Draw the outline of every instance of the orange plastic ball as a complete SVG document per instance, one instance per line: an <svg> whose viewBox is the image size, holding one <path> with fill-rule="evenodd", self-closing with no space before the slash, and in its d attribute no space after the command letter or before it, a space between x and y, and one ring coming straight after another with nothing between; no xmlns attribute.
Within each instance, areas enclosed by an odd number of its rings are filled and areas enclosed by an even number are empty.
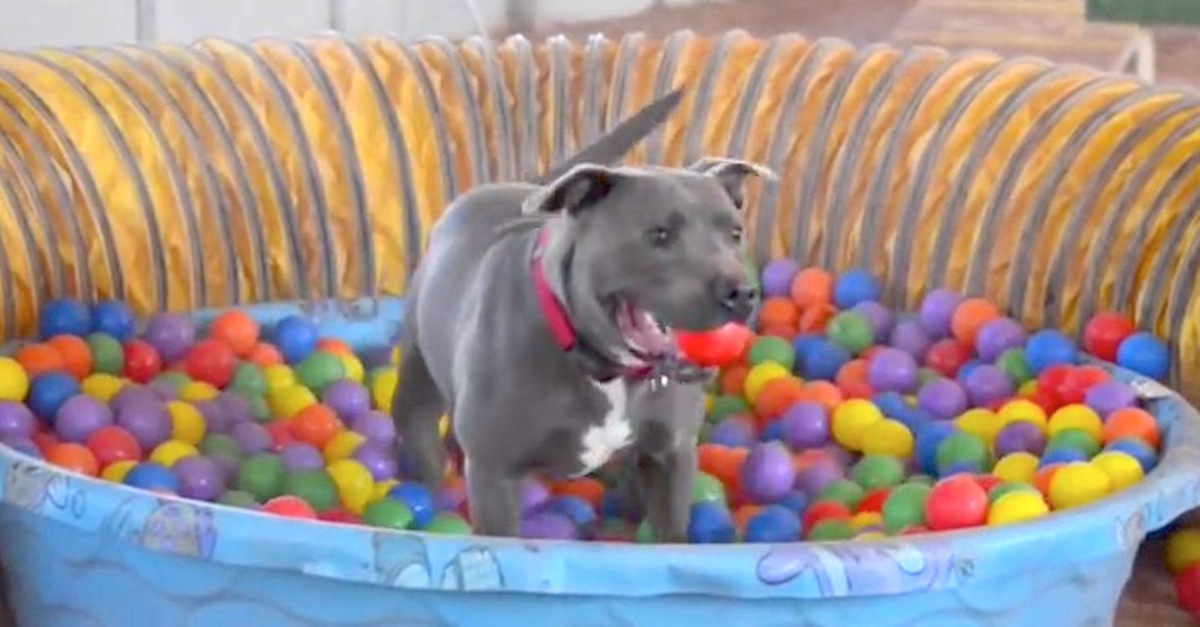
<svg viewBox="0 0 1200 627"><path fill-rule="evenodd" d="M804 387L802 400L817 402L823 406L828 412L832 412L841 403L845 400L845 397L840 389L833 383L827 381L815 380L804 383Z"/></svg>
<svg viewBox="0 0 1200 627"><path fill-rule="evenodd" d="M951 329L954 336L958 341L967 346L974 347L979 330L986 324L1000 317L1001 313L996 305L984 299L978 298L970 298L961 302L954 312L951 322Z"/></svg>
<svg viewBox="0 0 1200 627"><path fill-rule="evenodd" d="M789 340L793 339L797 334L795 328L793 327L781 325L762 326L760 336L769 336Z"/></svg>
<svg viewBox="0 0 1200 627"><path fill-rule="evenodd" d="M343 425L335 412L328 406L320 403L316 403L303 408L291 418L289 425L289 431L295 439L309 444L319 449L323 449L328 442L339 432L343 429Z"/></svg>
<svg viewBox="0 0 1200 627"><path fill-rule="evenodd" d="M1127 437L1137 437L1155 449L1159 447L1161 439L1161 434L1159 426L1153 415L1143 409L1136 407L1126 407L1114 411L1104 420L1102 433L1105 444Z"/></svg>
<svg viewBox="0 0 1200 627"><path fill-rule="evenodd" d="M344 341L334 338L323 338L318 341L316 348L318 351L322 351L338 355L347 356L353 356L354 354L352 347Z"/></svg>
<svg viewBox="0 0 1200 627"><path fill-rule="evenodd" d="M52 371L67 371L65 360L58 350L48 344L42 343L33 343L21 347L13 356L31 378Z"/></svg>
<svg viewBox="0 0 1200 627"><path fill-rule="evenodd" d="M833 305L829 303L821 303L808 308L803 309L797 327L798 333L818 333L823 332L829 322L838 312L837 308Z"/></svg>
<svg viewBox="0 0 1200 627"><path fill-rule="evenodd" d="M1059 469L1066 465L1062 463L1053 463L1039 469L1035 474L1033 484L1043 495L1048 495L1051 483L1055 475Z"/></svg>
<svg viewBox="0 0 1200 627"><path fill-rule="evenodd" d="M72 443L57 443L47 448L45 455L46 461L56 466L81 474L93 477L99 475L99 464L97 459L90 449L80 444Z"/></svg>
<svg viewBox="0 0 1200 627"><path fill-rule="evenodd" d="M47 344L59 353L62 358L66 371L76 378L82 380L92 373L94 362L91 348L85 339L73 335L57 335L48 340Z"/></svg>
<svg viewBox="0 0 1200 627"><path fill-rule="evenodd" d="M261 367L283 364L284 360L280 351L272 345L264 343L257 343L246 357L247 360Z"/></svg>
<svg viewBox="0 0 1200 627"><path fill-rule="evenodd" d="M743 396L745 382L749 372L749 367L744 364L735 364L725 369L720 376L721 389L724 394L739 396Z"/></svg>
<svg viewBox="0 0 1200 627"><path fill-rule="evenodd" d="M746 449L734 449L716 444L707 443L698 447L698 459L700 469L721 481L728 493L735 494L739 492L741 466L748 452Z"/></svg>
<svg viewBox="0 0 1200 627"><path fill-rule="evenodd" d="M834 278L832 274L820 268L806 268L799 271L793 279L790 290L790 295L793 302L802 309L827 305L832 302L834 285Z"/></svg>
<svg viewBox="0 0 1200 627"><path fill-rule="evenodd" d="M777 326L784 328L795 328L799 321L800 311L797 305L791 299L780 297L766 298L762 303L759 314L759 323L762 328Z"/></svg>
<svg viewBox="0 0 1200 627"><path fill-rule="evenodd" d="M865 359L856 359L848 362L841 367L835 378L837 386L845 398L871 398L874 394L868 381L868 374L869 362Z"/></svg>
<svg viewBox="0 0 1200 627"><path fill-rule="evenodd" d="M573 496L585 500L595 508L600 508L605 492L605 488L603 482L591 477L583 477L581 478L558 482L552 485L552 491L555 495L564 496Z"/></svg>
<svg viewBox="0 0 1200 627"><path fill-rule="evenodd" d="M804 397L804 387L801 381L793 377L780 377L767 382L755 398L754 409L759 421L760 426L782 415L785 411Z"/></svg>
<svg viewBox="0 0 1200 627"><path fill-rule="evenodd" d="M257 322L244 311L235 309L223 312L212 321L209 332L209 337L222 343L229 347L237 357L246 358L252 353L258 343L260 328Z"/></svg>

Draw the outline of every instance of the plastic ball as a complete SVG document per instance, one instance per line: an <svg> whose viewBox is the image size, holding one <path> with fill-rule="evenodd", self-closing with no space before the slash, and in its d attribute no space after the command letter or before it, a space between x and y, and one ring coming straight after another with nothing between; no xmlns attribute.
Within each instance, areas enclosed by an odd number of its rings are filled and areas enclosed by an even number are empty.
<svg viewBox="0 0 1200 627"><path fill-rule="evenodd" d="M65 370L76 378L82 380L92 372L94 362L88 342L81 337L70 335L57 335L47 340L46 344L60 355Z"/></svg>
<svg viewBox="0 0 1200 627"><path fill-rule="evenodd" d="M317 512L304 500L293 496L283 495L272 498L265 502L261 509L262 511L284 517L306 519L317 519Z"/></svg>
<svg viewBox="0 0 1200 627"><path fill-rule="evenodd" d="M160 402L154 400L136 399L130 402L119 405L116 411L116 424L128 430L137 440L144 451L148 451L169 439L173 430L173 425L167 408Z"/></svg>
<svg viewBox="0 0 1200 627"><path fill-rule="evenodd" d="M325 405L320 403L307 406L292 417L290 423L290 432L297 440L308 443L318 448L322 448L344 427L332 409Z"/></svg>
<svg viewBox="0 0 1200 627"><path fill-rule="evenodd" d="M292 385L272 392L268 395L268 404L272 415L279 418L291 418L297 415L303 410L316 404L318 399L315 394L307 388L297 384Z"/></svg>
<svg viewBox="0 0 1200 627"><path fill-rule="evenodd" d="M171 401L166 404L166 408L171 419L172 427L172 439L196 445L200 444L206 435L207 425L199 410L192 404L180 401Z"/></svg>
<svg viewBox="0 0 1200 627"><path fill-rule="evenodd" d="M1129 454L1118 451L1103 451L1092 458L1091 463L1098 468L1108 476L1113 492L1125 489L1141 481L1145 474L1139 461Z"/></svg>
<svg viewBox="0 0 1200 627"><path fill-rule="evenodd" d="M770 260L763 268L761 275L761 280L764 297L790 297L792 283L799 270L798 264L793 260L784 258Z"/></svg>
<svg viewBox="0 0 1200 627"><path fill-rule="evenodd" d="M1098 440L1103 438L1103 423L1099 415L1088 406L1080 404L1072 404L1061 407L1052 414L1047 425L1047 432L1052 437L1066 429L1078 429L1082 430Z"/></svg>
<svg viewBox="0 0 1200 627"><path fill-rule="evenodd" d="M32 343L20 347L14 355L15 359L28 374L33 377L52 372L66 372L66 364L61 354L47 343Z"/></svg>
<svg viewBox="0 0 1200 627"><path fill-rule="evenodd" d="M1100 451L1100 441L1093 437L1087 432L1081 429L1064 429L1051 437L1047 443L1045 451L1050 452L1062 449L1068 449L1080 452L1085 459L1089 459Z"/></svg>
<svg viewBox="0 0 1200 627"><path fill-rule="evenodd" d="M876 277L867 270L859 269L852 269L839 276L833 286L833 302L840 309L849 309L863 302L870 301L878 301L882 294L882 287Z"/></svg>
<svg viewBox="0 0 1200 627"><path fill-rule="evenodd" d="M1148 474L1154 467L1157 463L1157 455L1155 449L1138 438L1122 438L1106 445L1104 451L1118 451L1129 455L1135 458L1143 468L1143 472Z"/></svg>
<svg viewBox="0 0 1200 627"><path fill-rule="evenodd" d="M971 358L971 349L956 340L948 338L937 341L931 345L926 354L926 366L946 377L953 378L957 376L960 370Z"/></svg>
<svg viewBox="0 0 1200 627"><path fill-rule="evenodd" d="M931 487L917 483L908 482L895 487L889 493L882 507L882 517L885 530L890 534L895 534L908 527L926 524L926 505L931 493Z"/></svg>
<svg viewBox="0 0 1200 627"><path fill-rule="evenodd" d="M386 413L390 413L394 394L399 379L398 370L395 368L387 368L372 379L370 387L372 399L376 407Z"/></svg>
<svg viewBox="0 0 1200 627"><path fill-rule="evenodd" d="M795 471L791 456L785 447L778 443L759 443L752 446L741 470L741 485L749 499L755 502L766 503L776 500L789 492L795 480Z"/></svg>
<svg viewBox="0 0 1200 627"><path fill-rule="evenodd" d="M19 402L25 400L30 388L30 380L23 367L15 360L9 357L0 357L0 401Z"/></svg>
<svg viewBox="0 0 1200 627"><path fill-rule="evenodd" d="M767 362L773 362L782 366L788 370L792 370L795 362L795 354L792 344L787 340L771 336L761 336L751 343L748 358L749 363L752 367Z"/></svg>
<svg viewBox="0 0 1200 627"><path fill-rule="evenodd" d="M191 444L172 440L169 440L154 448L149 457L150 460L161 464L169 468L174 467L177 462L183 459L199 455L198 449Z"/></svg>
<svg viewBox="0 0 1200 627"><path fill-rule="evenodd" d="M703 367L723 367L736 361L742 354L747 343L752 336L752 332L744 324L728 323L714 330L701 332L676 332L676 339L682 354L690 360Z"/></svg>
<svg viewBox="0 0 1200 627"><path fill-rule="evenodd" d="M812 380L833 380L839 371L852 357L849 351L837 344L823 339L819 339L798 352L799 366L798 371L804 378Z"/></svg>
<svg viewBox="0 0 1200 627"><path fill-rule="evenodd" d="M539 512L531 515L522 522L521 531L521 537L535 539L572 540L577 537L578 531L572 520L566 516L553 512Z"/></svg>
<svg viewBox="0 0 1200 627"><path fill-rule="evenodd" d="M388 497L404 503L413 514L413 525L418 529L424 529L432 524L437 514L437 509L434 497L426 487L418 483L402 483L392 488L388 493Z"/></svg>
<svg viewBox="0 0 1200 627"><path fill-rule="evenodd" d="M850 480L843 480L834 481L826 486L817 495L815 500L819 502L837 502L845 506L848 511L854 511L867 493L862 486Z"/></svg>
<svg viewBox="0 0 1200 627"><path fill-rule="evenodd" d="M30 382L28 397L28 407L38 416L46 420L52 420L56 415L60 407L69 399L79 394L81 390L79 383L66 372L50 372L36 377Z"/></svg>
<svg viewBox="0 0 1200 627"><path fill-rule="evenodd" d="M319 394L332 384L344 378L345 374L344 365L340 357L332 353L317 350L313 352L303 359L295 368L296 377L299 383Z"/></svg>
<svg viewBox="0 0 1200 627"><path fill-rule="evenodd" d="M852 469L853 480L865 490L873 490L897 485L904 479L905 469L903 462L899 458L889 455L870 454L864 455Z"/></svg>
<svg viewBox="0 0 1200 627"><path fill-rule="evenodd" d="M757 543L773 543L796 542L801 536L801 522L798 516L788 508L778 505L769 505L753 517L747 525L744 538L746 542Z"/></svg>
<svg viewBox="0 0 1200 627"><path fill-rule="evenodd" d="M907 352L919 361L923 361L934 341L916 319L904 319L895 323L888 338L889 344L895 348Z"/></svg>
<svg viewBox="0 0 1200 627"><path fill-rule="evenodd" d="M844 311L834 316L829 322L827 329L827 334L830 341L846 350L853 355L857 355L871 346L874 341L874 330L866 317L854 312Z"/></svg>
<svg viewBox="0 0 1200 627"><path fill-rule="evenodd" d="M874 424L884 419L882 412L870 401L862 399L850 399L840 404L834 411L831 423L834 439L846 449L850 451L861 451L863 438L868 428Z"/></svg>
<svg viewBox="0 0 1200 627"><path fill-rule="evenodd" d="M1039 455L1044 451L1047 441L1044 429L1031 421L1018 420L1009 423L1001 428L993 441L993 448L997 456L1005 456L1019 452L1024 452Z"/></svg>
<svg viewBox="0 0 1200 627"><path fill-rule="evenodd" d="M723 420L712 428L706 441L729 447L746 447L755 441L755 429L751 420L743 416L732 416Z"/></svg>
<svg viewBox="0 0 1200 627"><path fill-rule="evenodd" d="M890 419L884 419L869 426L863 434L862 447L864 455L886 455L902 459L909 459L914 454L915 440L913 434L903 423Z"/></svg>
<svg viewBox="0 0 1200 627"><path fill-rule="evenodd" d="M101 428L113 425L114 415L109 406L89 396L80 393L63 402L56 413L54 424L59 437L65 442L82 443L88 440L91 435Z"/></svg>
<svg viewBox="0 0 1200 627"><path fill-rule="evenodd" d="M955 312L964 299L960 294L945 288L939 288L931 291L923 298L919 307L918 318L923 329L934 338L940 339L948 336L951 332L952 320Z"/></svg>
<svg viewBox="0 0 1200 627"><path fill-rule="evenodd" d="M468 522L460 516L452 512L443 512L436 515L434 519L426 529L427 532L436 534L447 535L465 535L470 534L472 530Z"/></svg>
<svg viewBox="0 0 1200 627"><path fill-rule="evenodd" d="M1166 565L1170 573L1177 575L1190 568L1200 563L1200 529L1184 527L1175 531L1168 537L1165 549Z"/></svg>
<svg viewBox="0 0 1200 627"><path fill-rule="evenodd" d="M1083 334L1083 345L1086 351L1099 358L1109 362L1116 362L1118 348L1124 340L1135 332L1135 326L1132 320L1126 316L1116 312L1103 312L1094 316L1085 326Z"/></svg>
<svg viewBox="0 0 1200 627"><path fill-rule="evenodd" d="M688 537L690 542L700 544L732 543L735 539L736 531L731 513L723 505L709 502L693 504L691 508L691 514L688 526Z"/></svg>
<svg viewBox="0 0 1200 627"><path fill-rule="evenodd" d="M238 470L234 486L238 489L251 495L259 502L265 502L283 493L286 483L286 471L279 456L268 453L257 453L246 458Z"/></svg>
<svg viewBox="0 0 1200 627"><path fill-rule="evenodd" d="M96 303L90 311L91 325L89 331L104 334L119 342L123 342L132 338L136 332L137 322L132 309L124 302L116 300L107 300ZM86 330L78 335L87 334Z"/></svg>
<svg viewBox="0 0 1200 627"><path fill-rule="evenodd" d="M370 471L360 463L351 459L342 459L329 464L327 469L331 477L338 488L342 506L354 513L362 512L371 495L374 481Z"/></svg>
<svg viewBox="0 0 1200 627"><path fill-rule="evenodd" d="M990 451L986 442L976 434L960 432L951 434L942 440L937 447L936 454L936 468L939 476L945 477L960 469L968 468L973 472L982 472L990 466Z"/></svg>
<svg viewBox="0 0 1200 627"><path fill-rule="evenodd" d="M1019 490L1005 494L994 501L987 513L986 523L990 526L998 526L1023 522L1046 516L1049 512L1049 507L1041 494L1035 491L1023 491Z"/></svg>
<svg viewBox="0 0 1200 627"><path fill-rule="evenodd" d="M100 469L94 454L86 447L78 443L61 442L49 446L45 453L45 461L51 464L70 471L89 476L98 476Z"/></svg>
<svg viewBox="0 0 1200 627"><path fill-rule="evenodd" d="M800 270L795 274L790 287L789 293L793 301L801 308L808 308L832 303L834 287L834 279L831 274L821 268L805 268Z"/></svg>
<svg viewBox="0 0 1200 627"><path fill-rule="evenodd" d="M1041 406L1027 399L1013 399L1003 404L997 412L997 416L1004 425L1009 425L1015 422L1028 422L1042 428L1046 426L1048 419L1046 412Z"/></svg>
<svg viewBox="0 0 1200 627"><path fill-rule="evenodd" d="M191 319L181 314L160 313L152 316L148 319L142 337L148 343L153 346L163 361L167 363L172 363L183 358L196 339L196 331L195 326Z"/></svg>
<svg viewBox="0 0 1200 627"><path fill-rule="evenodd" d="M290 315L280 320L275 326L272 332L272 341L280 352L285 362L295 364L302 361L315 351L318 338L318 331L316 326L312 321L305 317L297 315Z"/></svg>
<svg viewBox="0 0 1200 627"><path fill-rule="evenodd" d="M96 373L84 378L81 384L81 389L82 393L86 394L102 402L106 403L112 400L116 395L124 386L125 382L121 379L112 375L101 373Z"/></svg>
<svg viewBox="0 0 1200 627"><path fill-rule="evenodd" d="M885 348L870 359L868 366L868 381L874 390L880 391L909 392L917 386L919 367L915 359L908 353L898 349Z"/></svg>
<svg viewBox="0 0 1200 627"><path fill-rule="evenodd" d="M1031 335L1026 343L1025 354L1031 370L1035 374L1040 374L1052 366L1075 364L1078 358L1078 351L1074 341L1064 333L1054 330L1041 330Z"/></svg>
<svg viewBox="0 0 1200 627"><path fill-rule="evenodd" d="M164 465L151 461L136 464L125 476L124 483L129 486L145 490L172 493L178 493L180 486L180 481L177 475Z"/></svg>
<svg viewBox="0 0 1200 627"><path fill-rule="evenodd" d="M976 406L987 406L1011 397L1014 392L1014 384L1003 371L995 366L985 364L972 369L963 379L963 386L972 404Z"/></svg>
<svg viewBox="0 0 1200 627"><path fill-rule="evenodd" d="M1175 586L1178 603L1184 610L1190 614L1193 620L1200 620L1200 566L1194 565L1183 570L1176 578Z"/></svg>
<svg viewBox="0 0 1200 627"><path fill-rule="evenodd" d="M130 380L140 383L146 383L158 376L162 368L162 361L158 350L148 342L134 339L126 343L124 349L124 373Z"/></svg>
<svg viewBox="0 0 1200 627"><path fill-rule="evenodd" d="M329 407L339 416L345 419L351 419L367 412L371 409L370 393L363 385L347 379L336 381L324 387L321 397L323 403Z"/></svg>
<svg viewBox="0 0 1200 627"><path fill-rule="evenodd" d="M933 531L951 530L983 525L987 520L989 504L987 493L973 477L966 475L956 475L939 481L931 490L926 505L926 525Z"/></svg>
<svg viewBox="0 0 1200 627"><path fill-rule="evenodd" d="M56 299L50 301L43 306L39 319L39 334L41 338L46 339L58 335L66 334L80 336L84 336L92 330L91 313L86 305L75 299Z"/></svg>
<svg viewBox="0 0 1200 627"><path fill-rule="evenodd" d="M998 307L989 301L978 298L969 298L960 302L955 309L951 319L951 331L954 337L965 346L975 347L978 335L984 326L1000 317L1001 313Z"/></svg>
<svg viewBox="0 0 1200 627"><path fill-rule="evenodd" d="M1028 483L1034 480L1040 461L1036 455L1022 451L1017 451L1006 454L997 461L992 470L992 474L1004 481L1011 482L1023 482Z"/></svg>
<svg viewBox="0 0 1200 627"><path fill-rule="evenodd" d="M105 466L101 466L102 469L100 475L103 480L115 483L124 483L127 475L138 462L134 460L122 460L113 462Z"/></svg>
<svg viewBox="0 0 1200 627"><path fill-rule="evenodd" d="M15 401L0 401L0 438L13 437L31 437L37 429L37 419L26 405Z"/></svg>
<svg viewBox="0 0 1200 627"><path fill-rule="evenodd" d="M861 301L852 307L851 311L860 315L868 320L875 332L874 339L877 344L882 344L888 341L893 331L896 320L895 314L885 306L874 300Z"/></svg>
<svg viewBox="0 0 1200 627"><path fill-rule="evenodd" d="M1111 493L1113 488L1111 481L1106 473L1095 465L1084 462L1076 462L1064 465L1057 470L1050 481L1047 496L1050 504L1055 510L1059 510L1082 506L1100 499Z"/></svg>
<svg viewBox="0 0 1200 627"><path fill-rule="evenodd" d="M1121 439L1130 438L1136 438L1143 441L1151 447L1157 448L1161 440L1160 428L1154 416L1145 410L1138 407L1124 407L1111 412L1104 421L1102 431L1102 436L1105 443L1111 443Z"/></svg>
<svg viewBox="0 0 1200 627"><path fill-rule="evenodd" d="M975 342L976 349L981 359L987 362L994 362L1006 351L1023 347L1027 338L1024 327L1015 320L1005 317L999 317L987 322L980 327Z"/></svg>
<svg viewBox="0 0 1200 627"><path fill-rule="evenodd" d="M1005 350L996 360L995 365L1005 372L1016 384L1022 385L1031 380L1034 375L1030 366L1023 347Z"/></svg>
<svg viewBox="0 0 1200 627"><path fill-rule="evenodd" d="M197 455L180 458L174 465L172 469L179 479L178 495L188 498L204 501L212 501L219 497L225 488L225 479L223 471L217 462L209 458Z"/></svg>
<svg viewBox="0 0 1200 627"><path fill-rule="evenodd" d="M917 397L918 406L931 414L935 419L948 420L955 418L968 408L968 395L959 383L951 379L939 378L930 381L921 386Z"/></svg>
<svg viewBox="0 0 1200 627"><path fill-rule="evenodd" d="M289 472L286 477L283 488L283 493L302 499L312 507L317 513L326 513L339 505L338 487L324 468L319 467L314 469L300 470Z"/></svg>
<svg viewBox="0 0 1200 627"><path fill-rule="evenodd" d="M1106 418L1114 412L1121 409L1134 407L1138 404L1136 394L1130 386L1122 382L1114 380L1110 380L1098 384L1087 390L1083 402L1094 410L1099 415Z"/></svg>
<svg viewBox="0 0 1200 627"><path fill-rule="evenodd" d="M226 343L213 339L205 339L194 344L187 353L185 365L187 374L195 380L205 382L217 387L222 388L229 384L233 377L237 364L236 357L231 347Z"/></svg>
<svg viewBox="0 0 1200 627"><path fill-rule="evenodd" d="M120 342L112 336L105 333L93 333L87 336L86 341L93 359L93 370L97 373L119 376L124 375L125 365L124 348Z"/></svg>
<svg viewBox="0 0 1200 627"><path fill-rule="evenodd" d="M241 490L227 490L218 497L217 502L227 506L244 509L257 510L260 505L253 495Z"/></svg>
<svg viewBox="0 0 1200 627"><path fill-rule="evenodd" d="M243 358L248 357L258 343L260 329L258 324L250 315L243 311L234 309L226 311L214 318L209 329L209 337L229 347L236 357Z"/></svg>

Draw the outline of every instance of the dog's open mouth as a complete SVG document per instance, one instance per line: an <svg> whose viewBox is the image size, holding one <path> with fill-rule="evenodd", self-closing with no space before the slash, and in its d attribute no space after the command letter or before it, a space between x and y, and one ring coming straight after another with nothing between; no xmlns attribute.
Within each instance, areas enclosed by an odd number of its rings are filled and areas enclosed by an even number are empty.
<svg viewBox="0 0 1200 627"><path fill-rule="evenodd" d="M625 340L630 351L640 358L648 360L665 356L674 353L676 349L676 341L670 329L647 311L639 308L627 300L619 299L615 307L614 319Z"/></svg>

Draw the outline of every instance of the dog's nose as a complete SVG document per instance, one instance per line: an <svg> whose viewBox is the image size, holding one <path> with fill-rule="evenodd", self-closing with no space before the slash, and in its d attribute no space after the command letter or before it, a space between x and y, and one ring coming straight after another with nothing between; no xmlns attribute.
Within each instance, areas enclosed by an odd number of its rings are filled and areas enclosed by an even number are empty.
<svg viewBox="0 0 1200 627"><path fill-rule="evenodd" d="M726 277L717 280L715 287L717 299L725 309L736 318L743 320L750 316L759 298L759 288L740 277L736 278Z"/></svg>

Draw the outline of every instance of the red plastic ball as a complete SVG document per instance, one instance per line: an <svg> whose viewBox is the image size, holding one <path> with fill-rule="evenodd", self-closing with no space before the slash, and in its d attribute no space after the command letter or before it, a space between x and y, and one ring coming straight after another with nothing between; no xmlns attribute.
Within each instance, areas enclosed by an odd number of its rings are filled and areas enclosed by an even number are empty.
<svg viewBox="0 0 1200 627"><path fill-rule="evenodd" d="M807 531L813 529L816 525L825 520L848 519L852 516L846 505L836 501L818 501L810 506L803 515L802 520L802 528Z"/></svg>
<svg viewBox="0 0 1200 627"><path fill-rule="evenodd" d="M57 435L51 431L43 431L39 430L30 437L44 457L48 450L59 443Z"/></svg>
<svg viewBox="0 0 1200 627"><path fill-rule="evenodd" d="M956 377L959 370L965 363L971 359L971 349L953 339L947 338L934 343L929 349L926 358L926 366L945 376L951 378Z"/></svg>
<svg viewBox="0 0 1200 627"><path fill-rule="evenodd" d="M306 501L298 497L289 495L284 495L273 498L267 501L262 507L262 511L286 517L308 519L317 519L317 514L310 504Z"/></svg>
<svg viewBox="0 0 1200 627"><path fill-rule="evenodd" d="M859 503L857 510L859 513L866 512L873 512L882 514L883 508L886 501L891 492L891 488L879 488L867 493Z"/></svg>
<svg viewBox="0 0 1200 627"><path fill-rule="evenodd" d="M273 440L273 449L278 452L291 443L296 441L296 437L292 434L290 422L286 420L275 420L268 423L264 427Z"/></svg>
<svg viewBox="0 0 1200 627"><path fill-rule="evenodd" d="M743 324L729 323L715 330L700 332L691 332L677 331L675 335L682 354L690 360L703 367L721 367L733 364L740 358L752 336L750 329Z"/></svg>
<svg viewBox="0 0 1200 627"><path fill-rule="evenodd" d="M989 502L987 493L974 476L966 475L955 475L939 482L931 489L926 505L926 520L929 528L934 531L958 529L979 526L985 524Z"/></svg>
<svg viewBox="0 0 1200 627"><path fill-rule="evenodd" d="M1115 362L1118 348L1121 342L1127 337L1135 332L1136 328L1132 320L1128 317L1116 312L1103 312L1093 317L1085 326L1083 336L1083 345L1085 350L1095 356L1106 361Z"/></svg>
<svg viewBox="0 0 1200 627"><path fill-rule="evenodd" d="M156 349L150 344L141 340L134 339L126 343L124 348L125 360L125 376L131 380L140 383L147 383L156 377L162 370L162 361Z"/></svg>
<svg viewBox="0 0 1200 627"><path fill-rule="evenodd" d="M185 370L190 377L196 380L206 382L219 388L223 388L232 380L237 364L237 360L232 348L223 342L211 339L206 339L198 342L190 349L186 357Z"/></svg>
<svg viewBox="0 0 1200 627"><path fill-rule="evenodd" d="M1110 379L1109 373L1101 367L1090 365L1071 368L1056 391L1064 404L1083 404L1088 391L1093 387Z"/></svg>
<svg viewBox="0 0 1200 627"><path fill-rule="evenodd" d="M100 428L87 438L86 445L96 457L101 468L107 467L111 463L119 461L133 461L140 460L142 456L142 449L137 439L127 429L114 425L109 425Z"/></svg>
<svg viewBox="0 0 1200 627"><path fill-rule="evenodd" d="M359 524L361 521L360 517L345 509L340 507L336 507L325 512L319 515L319 519L327 522L341 524Z"/></svg>
<svg viewBox="0 0 1200 627"><path fill-rule="evenodd" d="M1002 479L993 475L980 475L976 477L976 481L985 492L989 493L996 486L1002 483Z"/></svg>
<svg viewBox="0 0 1200 627"><path fill-rule="evenodd" d="M85 446L72 443L58 443L48 448L45 454L46 461L56 466L81 474L94 477L99 474L100 467L95 455Z"/></svg>
<svg viewBox="0 0 1200 627"><path fill-rule="evenodd" d="M1184 570L1176 577L1175 584L1178 602L1193 618L1200 619L1200 564L1195 564Z"/></svg>

